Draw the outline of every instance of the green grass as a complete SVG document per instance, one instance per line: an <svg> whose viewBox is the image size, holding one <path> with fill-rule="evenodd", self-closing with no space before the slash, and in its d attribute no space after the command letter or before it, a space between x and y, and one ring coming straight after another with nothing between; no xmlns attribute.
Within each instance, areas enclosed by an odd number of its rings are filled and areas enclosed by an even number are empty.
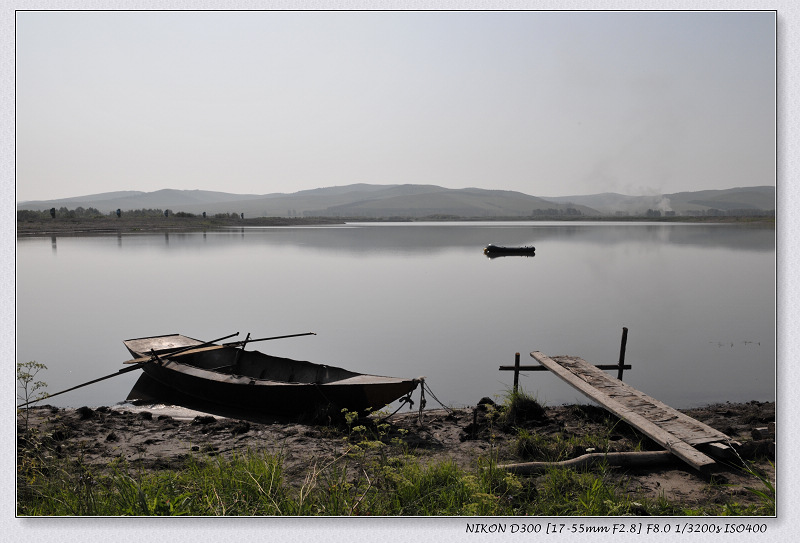
<svg viewBox="0 0 800 543"><path fill-rule="evenodd" d="M540 434L524 428L517 428L516 435L512 445L513 452L523 460L530 461L558 462L577 457L592 451L599 452L607 452L612 449L610 439L616 425L614 421L608 420L606 434L591 434L579 436L564 432L546 435ZM641 441L635 445L634 450L641 450Z"/></svg>
<svg viewBox="0 0 800 543"><path fill-rule="evenodd" d="M18 479L18 514L25 516L187 515L208 516L335 515L413 515L514 514L516 510L503 501L520 493L523 486L511 475L495 470L478 470L472 475L449 463L426 465L401 457L377 463L365 461L364 457L344 458L325 466L311 466L300 484L291 485L285 480L280 457L247 452L229 459L217 457L212 461L193 461L185 470L154 473L132 470L125 464L116 465L107 474L98 474L73 463L61 462L45 476L41 472Z"/></svg>
<svg viewBox="0 0 800 543"><path fill-rule="evenodd" d="M748 492L757 499L755 504L713 503L690 507L664 498L647 499L604 465L582 470L554 467L537 477L517 476L497 467L497 452L494 447L466 469L450 461L433 462L415 454L403 440L405 435L390 437L388 424L363 419L344 411L338 426L327 429L342 437L345 448L340 456L308 465L304 473L285 474L282 454L238 450L229 457L197 455L188 458L183 467L149 472L118 460L104 466L90 466L80 458L62 458L52 441L32 428L18 436L17 483L17 514L21 516L360 516L503 516L740 515L775 515L775 490L770 480L746 462L743 469L753 477L754 485ZM609 420L602 434L578 438L566 434L542 435L515 425L539 417L540 404L523 393L510 395L504 404L489 410L489 422L515 427L514 454L525 460L561 461L589 448L607 450L609 438L617 422Z"/></svg>
<svg viewBox="0 0 800 543"><path fill-rule="evenodd" d="M682 509L665 501L634 500L625 491L606 480L603 474L554 469L538 482L514 476L485 461L468 472L447 461L427 465L409 458L398 458L379 464L367 466L358 462L338 462L328 466L311 466L301 485L289 485L283 476L280 457L248 453L229 460L220 457L208 462L193 462L186 470L151 473L132 471L122 463L107 474L61 470L35 481L23 481L18 497L18 514L22 516L137 516L160 515L225 516L312 516L320 515L441 516L508 516L527 515L550 516L649 514L653 515L682 514Z"/></svg>
<svg viewBox="0 0 800 543"><path fill-rule="evenodd" d="M28 464L18 469L17 512L20 516L147 516L151 515L234 516L344 516L367 515L392 516L569 516L774 514L774 494L771 508L768 499L760 506L710 505L694 510L663 499L649 500L639 497L611 478L604 466L589 472L554 467L539 478L519 477L500 469L491 458L480 459L472 469L463 469L448 461L429 463L408 454L366 454L367 447L353 447L349 453L327 463L309 466L305 474L291 483L285 475L281 456L246 451L229 458L191 459L185 469L150 472L134 469L124 462L114 463L99 471L73 459L48 459L38 465Z"/></svg>

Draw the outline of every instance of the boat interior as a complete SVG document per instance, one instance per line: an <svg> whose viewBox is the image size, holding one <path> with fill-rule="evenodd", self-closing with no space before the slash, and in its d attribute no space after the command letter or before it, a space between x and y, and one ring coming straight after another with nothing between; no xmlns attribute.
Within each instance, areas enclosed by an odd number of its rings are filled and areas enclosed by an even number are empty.
<svg viewBox="0 0 800 543"><path fill-rule="evenodd" d="M297 383L313 383L322 384L336 382L359 374L341 368L267 355L258 351L247 351L239 348L214 346L190 351L174 356L173 360L199 368L230 375L237 375L264 380Z"/></svg>

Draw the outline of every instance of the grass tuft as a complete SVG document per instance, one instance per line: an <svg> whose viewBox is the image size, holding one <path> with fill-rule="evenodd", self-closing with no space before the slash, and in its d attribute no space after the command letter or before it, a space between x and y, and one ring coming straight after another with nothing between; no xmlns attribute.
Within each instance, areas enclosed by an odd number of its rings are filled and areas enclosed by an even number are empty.
<svg viewBox="0 0 800 543"><path fill-rule="evenodd" d="M539 421L545 418L546 414L545 406L534 397L520 389L507 392L499 420L500 423L509 426L520 426L533 421Z"/></svg>

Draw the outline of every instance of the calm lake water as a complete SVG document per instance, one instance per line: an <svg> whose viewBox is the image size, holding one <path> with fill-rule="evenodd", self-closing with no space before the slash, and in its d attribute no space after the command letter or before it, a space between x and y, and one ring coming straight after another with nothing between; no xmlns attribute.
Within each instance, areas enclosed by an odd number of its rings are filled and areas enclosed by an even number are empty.
<svg viewBox="0 0 800 543"><path fill-rule="evenodd" d="M208 340L236 332L261 337L314 331L316 336L259 343L249 347L282 356L341 366L359 372L408 377L424 376L437 398L449 406L473 405L484 396L498 397L511 387L513 373L498 371L498 366L513 364L516 351L524 364L534 364L530 351L579 356L593 363L616 363L623 325L629 328L626 361L634 367L623 376L626 382L672 406L682 408L722 401L775 400L775 231L771 226L629 223L534 223L393 223L291 228L251 228L204 232L20 238L17 245L17 361L35 360L49 366L41 377L52 393L116 371L129 356L122 340L173 332ZM57 406L110 405L123 401L139 375L134 371L48 400ZM589 401L549 372L527 372L519 379L523 389L550 405ZM486 258L481 251L486 244L536 246L536 257ZM428 408L440 406L428 395Z"/></svg>

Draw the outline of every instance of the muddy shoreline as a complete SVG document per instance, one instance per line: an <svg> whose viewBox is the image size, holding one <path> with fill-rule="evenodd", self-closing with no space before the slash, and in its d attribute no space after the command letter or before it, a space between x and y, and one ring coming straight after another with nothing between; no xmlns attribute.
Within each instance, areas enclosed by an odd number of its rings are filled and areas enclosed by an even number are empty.
<svg viewBox="0 0 800 543"><path fill-rule="evenodd" d="M205 459L247 452L264 452L282 456L286 479L301 484L310 466L344 457L355 442L352 432L341 424L323 424L275 418L254 418L224 417L172 406L122 404L110 407L67 409L48 406L33 407L27 414L29 427L49 441L55 455L69 459L80 458L83 463L99 470L105 469L114 461L124 460L131 466L149 471L180 469L191 459ZM403 443L406 450L422 462L452 461L464 469L476 470L479 458L496 457L499 463L523 462L515 447L519 427L506 427L492 419L493 406L484 404L469 408L400 412L388 418L389 430L384 439L387 443ZM663 465L632 469L616 468L612 471L634 494L654 499L660 497L689 504L738 502L749 503L757 499L746 487L758 486L759 481L742 470L739 461L721 467L712 480L699 474L676 459ZM605 436L606 452L621 452L637 450L660 450L659 446L600 408L588 405L566 405L545 408L544 413L521 424L527 431L551 440L570 440L576 444L568 453L572 458L586 453L581 444L596 435ZM775 438L758 432L775 421L775 402L753 402L735 404L725 403L681 411L721 431L742 444L742 460L762 471L771 481L775 481ZM18 436L25 421L25 412L18 414Z"/></svg>

